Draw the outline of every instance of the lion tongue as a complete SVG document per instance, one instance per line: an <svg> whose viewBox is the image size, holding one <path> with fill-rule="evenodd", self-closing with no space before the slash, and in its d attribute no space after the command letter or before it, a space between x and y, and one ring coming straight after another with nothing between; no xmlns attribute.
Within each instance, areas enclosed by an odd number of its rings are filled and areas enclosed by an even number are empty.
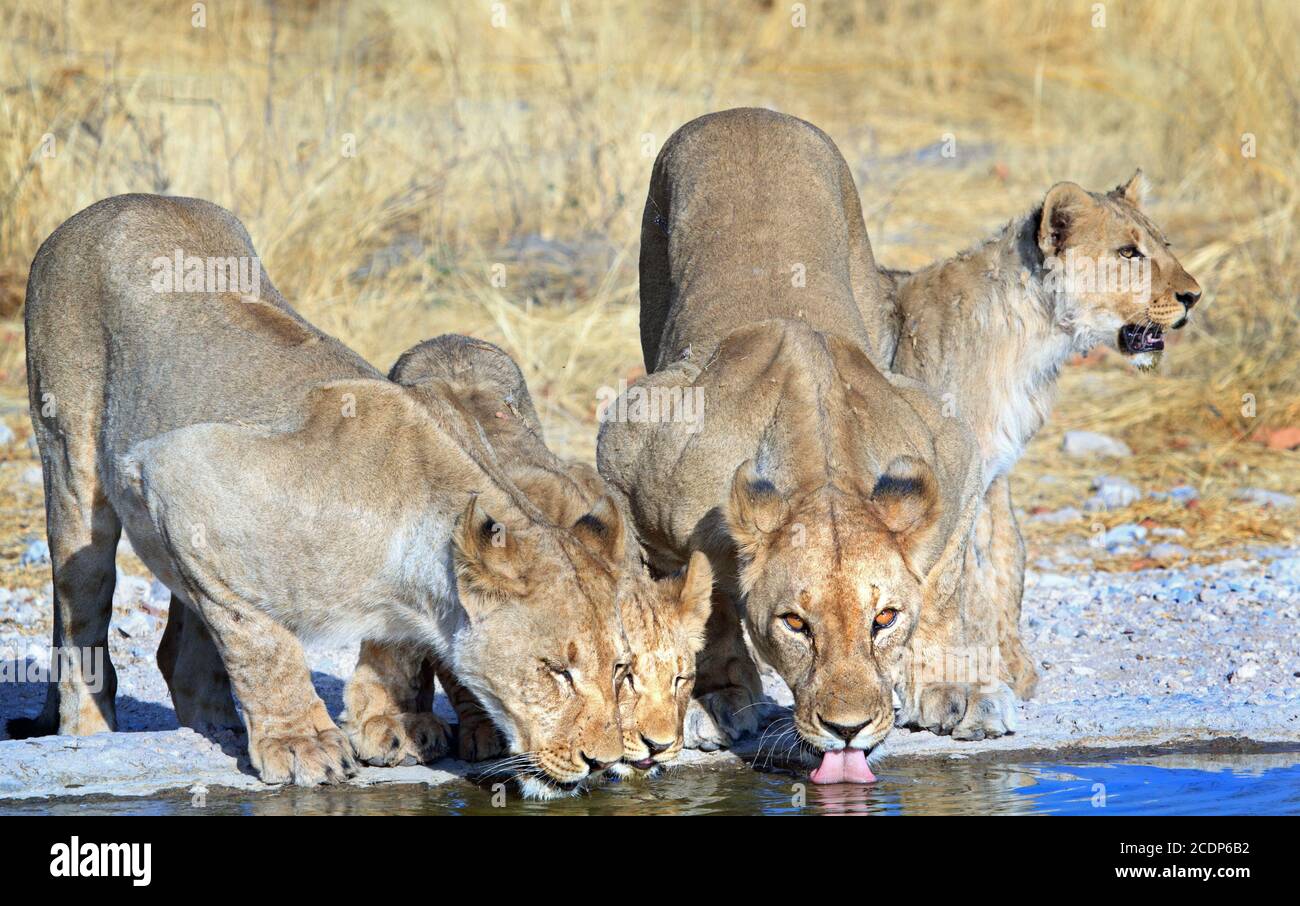
<svg viewBox="0 0 1300 906"><path fill-rule="evenodd" d="M810 778L815 784L852 783L871 783L876 779L867 763L864 750L859 749L824 752L820 765L811 773Z"/></svg>

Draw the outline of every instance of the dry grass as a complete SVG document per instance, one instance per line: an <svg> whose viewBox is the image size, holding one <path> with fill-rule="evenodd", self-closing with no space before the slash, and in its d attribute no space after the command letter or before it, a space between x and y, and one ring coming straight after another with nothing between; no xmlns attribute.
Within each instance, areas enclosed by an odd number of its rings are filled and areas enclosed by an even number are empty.
<svg viewBox="0 0 1300 906"><path fill-rule="evenodd" d="M1063 467L1053 450L1063 427L1089 427L1123 436L1138 454L1124 470L1155 486L1188 481L1208 495L1243 482L1292 491L1300 485L1296 453L1267 451L1241 439L1261 426L1300 424L1297 204L1300 199L1300 7L1290 2L1109 2L1105 28L1093 28L1090 2L857 3L809 4L807 28L793 28L788 3L508 2L498 28L491 3L273 3L236 0L208 5L206 28L192 27L189 4L48 3L17 0L0 9L0 316L0 385L22 382L21 327L16 320L29 263L41 239L69 215L100 197L129 190L198 195L229 207L245 221L278 287L310 318L385 368L408 344L453 329L501 342L522 361L555 445L591 457L596 389L638 370L635 260L641 202L653 153L674 128L699 113L739 105L769 105L811 119L834 136L856 172L878 258L893 266L913 266L956 251L1027 208L1058 178L1108 188L1142 165L1157 186L1150 205L1208 297L1156 376L1138 376L1113 357L1067 373L1055 420L1017 474L1022 497L1035 497L1034 477ZM955 160L932 152L949 132L958 142ZM1242 133L1254 134L1258 156L1242 155ZM1242 395L1253 394L1257 415L1242 415ZM504 264L505 286L490 278Z"/></svg>

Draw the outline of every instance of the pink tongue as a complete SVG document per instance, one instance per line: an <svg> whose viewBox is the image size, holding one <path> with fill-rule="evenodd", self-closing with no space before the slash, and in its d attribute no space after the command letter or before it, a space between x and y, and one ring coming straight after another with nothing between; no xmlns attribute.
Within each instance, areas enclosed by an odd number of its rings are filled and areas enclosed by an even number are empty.
<svg viewBox="0 0 1300 906"><path fill-rule="evenodd" d="M824 752L820 765L811 773L810 778L815 784L854 783L871 783L876 779L868 766L864 751L859 749Z"/></svg>
<svg viewBox="0 0 1300 906"><path fill-rule="evenodd" d="M866 760L865 752L860 749L850 749L845 759L844 770L844 780L853 783L873 783L876 779Z"/></svg>

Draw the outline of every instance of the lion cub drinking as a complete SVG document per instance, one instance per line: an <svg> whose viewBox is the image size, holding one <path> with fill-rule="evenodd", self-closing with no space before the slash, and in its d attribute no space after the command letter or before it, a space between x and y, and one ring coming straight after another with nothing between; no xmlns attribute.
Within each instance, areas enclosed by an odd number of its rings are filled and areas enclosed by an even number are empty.
<svg viewBox="0 0 1300 906"><path fill-rule="evenodd" d="M164 295L153 281L153 264L173 257L219 263L258 259L245 229L228 211L197 199L128 195L102 200L69 219L46 240L33 261L27 294L26 323L31 414L42 458L55 602L53 645L62 665L40 718L11 721L11 735L86 734L115 729L115 677L110 663L100 687L67 652L107 648L117 541L124 528L137 554L207 631L242 708L252 766L265 781L305 784L338 781L355 771L353 749L314 691L298 636L377 639L435 650L490 711L535 784L548 788L577 784L623 757L616 688L627 669L614 601L625 534L610 499L563 526L545 517L508 477L478 427L440 381L404 386L390 382L354 353L295 314L260 268L257 296L207 284L201 272Z"/></svg>
<svg viewBox="0 0 1300 906"><path fill-rule="evenodd" d="M618 688L623 750L617 773L650 773L674 759L682 748L682 726L695 678L695 656L702 646L712 587L712 573L707 558L698 554L681 574L655 580L644 569L637 544L629 543L622 560L609 566L622 572L617 598L627 645L627 667ZM436 382L479 424L509 479L547 516L561 526L579 522L610 490L593 468L558 458L544 443L541 427L522 373L507 353L490 343L465 336L446 335L422 343L402 355L390 373L391 380L410 387ZM485 702L458 677L455 667L423 653L367 643L345 694L348 713L345 725L362 760L390 765L405 760L426 761L442 753L424 746L402 727L421 724L431 699L431 673L436 672L459 716L459 756L476 761L501 754L502 748ZM622 509L603 518L630 535ZM546 795L525 778L525 793Z"/></svg>

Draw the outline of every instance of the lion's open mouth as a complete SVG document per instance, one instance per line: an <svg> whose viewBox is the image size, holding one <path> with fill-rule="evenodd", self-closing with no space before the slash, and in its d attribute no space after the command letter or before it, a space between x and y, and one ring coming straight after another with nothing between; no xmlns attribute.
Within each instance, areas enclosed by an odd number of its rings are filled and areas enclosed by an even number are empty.
<svg viewBox="0 0 1300 906"><path fill-rule="evenodd" d="M1130 355L1162 351L1164 347L1163 329L1156 325L1146 325L1126 324L1119 329L1118 338L1118 346L1123 353Z"/></svg>

